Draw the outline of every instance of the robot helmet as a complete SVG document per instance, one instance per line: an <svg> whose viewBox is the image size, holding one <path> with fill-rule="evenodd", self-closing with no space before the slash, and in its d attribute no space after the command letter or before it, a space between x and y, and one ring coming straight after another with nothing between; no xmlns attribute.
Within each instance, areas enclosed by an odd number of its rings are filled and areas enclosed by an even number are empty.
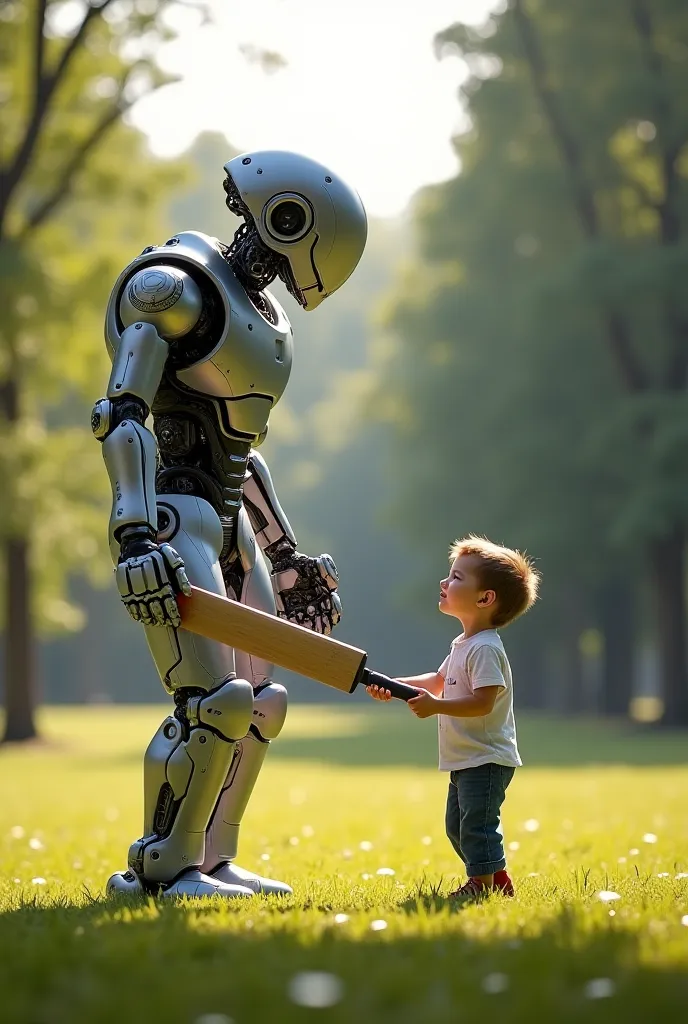
<svg viewBox="0 0 688 1024"><path fill-rule="evenodd" d="M288 289L305 309L312 310L347 280L360 260L367 238L367 218L359 195L340 178L316 161L287 151L262 151L238 156L225 164L227 204L231 210L252 223L263 244L280 258L278 272Z"/></svg>

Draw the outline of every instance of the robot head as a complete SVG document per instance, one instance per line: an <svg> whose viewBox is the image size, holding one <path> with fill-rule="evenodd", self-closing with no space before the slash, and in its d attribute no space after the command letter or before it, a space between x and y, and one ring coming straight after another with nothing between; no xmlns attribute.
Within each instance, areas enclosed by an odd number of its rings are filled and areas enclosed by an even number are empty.
<svg viewBox="0 0 688 1024"><path fill-rule="evenodd" d="M347 280L360 260L367 237L366 214L358 194L324 166L308 158L287 151L263 151L239 156L225 164L227 204L231 210L252 223L263 244L278 256L278 273L291 293L305 309L312 310Z"/></svg>

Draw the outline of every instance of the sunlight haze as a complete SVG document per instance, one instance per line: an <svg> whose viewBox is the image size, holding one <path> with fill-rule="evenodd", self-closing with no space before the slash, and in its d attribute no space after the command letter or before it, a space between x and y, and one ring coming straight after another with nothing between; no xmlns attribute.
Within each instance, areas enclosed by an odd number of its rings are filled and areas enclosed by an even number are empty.
<svg viewBox="0 0 688 1024"><path fill-rule="evenodd" d="M399 213L419 186L450 177L458 167L450 140L462 120L456 92L466 70L458 59L437 60L432 37L458 19L479 23L495 5L484 0L432 0L403 9L387 0L354 0L346 5L320 0L264 0L259 4L240 4L230 0L214 0L215 24L199 28L195 16L185 11L175 14L175 25L188 21L181 38L165 47L160 60L165 70L181 75L183 79L138 104L133 120L148 133L155 153L171 157L187 147L200 130L219 130L240 150L276 148L302 152L330 165L358 189L370 214L389 217ZM238 51L248 46L280 53L287 66L268 74Z"/></svg>

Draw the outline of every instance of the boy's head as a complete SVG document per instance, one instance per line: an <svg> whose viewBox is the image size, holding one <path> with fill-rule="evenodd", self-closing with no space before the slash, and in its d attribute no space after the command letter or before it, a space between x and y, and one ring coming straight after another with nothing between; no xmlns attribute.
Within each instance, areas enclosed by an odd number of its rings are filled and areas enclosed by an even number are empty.
<svg viewBox="0 0 688 1024"><path fill-rule="evenodd" d="M536 599L540 577L531 560L521 552L497 545L484 538L471 535L455 542L450 549L451 568L448 577L440 583L439 610L460 619L482 619L494 629L506 626L530 608Z"/></svg>

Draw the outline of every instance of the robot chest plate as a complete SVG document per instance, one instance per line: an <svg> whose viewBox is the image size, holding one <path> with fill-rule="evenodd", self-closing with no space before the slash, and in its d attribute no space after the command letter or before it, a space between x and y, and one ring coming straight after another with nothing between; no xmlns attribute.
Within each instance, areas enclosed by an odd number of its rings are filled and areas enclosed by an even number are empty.
<svg viewBox="0 0 688 1024"><path fill-rule="evenodd" d="M263 314L253 304L218 252L218 261L213 268L215 279L223 295L227 318L221 343L206 359L176 373L179 380L196 391L223 401L231 428L240 432L259 435L266 425L270 411L281 396L288 382L292 361L292 331L285 313L277 301L268 292L264 294L271 318Z"/></svg>

